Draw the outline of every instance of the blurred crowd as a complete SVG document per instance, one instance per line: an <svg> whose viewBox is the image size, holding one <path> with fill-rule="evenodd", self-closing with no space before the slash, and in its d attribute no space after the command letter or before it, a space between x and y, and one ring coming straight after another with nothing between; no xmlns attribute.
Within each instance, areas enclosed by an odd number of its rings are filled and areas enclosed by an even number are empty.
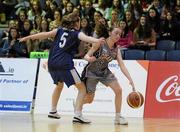
<svg viewBox="0 0 180 132"><path fill-rule="evenodd" d="M180 39L180 0L0 0L0 22L2 25L7 23L8 27L7 28L3 28L0 35L0 57L24 57L29 58L30 53L35 51L40 52L48 51L53 43L53 38L49 38L44 40L30 40L25 43L19 43L19 38L27 36L31 34L37 34L35 33L50 31L61 26L61 20L63 16L73 12L77 12L81 19L81 26L80 30L84 32L85 34L96 37L101 37L101 30L99 30L101 24L109 28L116 26L120 28L122 31L121 37L116 44L123 49L137 49L148 50L155 49L157 41L164 39L172 40L177 41ZM74 58L82 58L91 46L91 44L84 44L84 42L80 42L79 49L76 54Z"/></svg>

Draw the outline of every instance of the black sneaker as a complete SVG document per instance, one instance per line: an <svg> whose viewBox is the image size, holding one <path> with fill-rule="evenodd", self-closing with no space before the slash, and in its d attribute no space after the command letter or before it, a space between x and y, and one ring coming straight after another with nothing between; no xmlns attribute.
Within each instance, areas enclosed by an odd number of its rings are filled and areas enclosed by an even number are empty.
<svg viewBox="0 0 180 132"><path fill-rule="evenodd" d="M49 118L60 119L60 116L57 111L53 112L49 112L48 116Z"/></svg>
<svg viewBox="0 0 180 132"><path fill-rule="evenodd" d="M90 124L92 122L90 120L83 118L85 117L79 116L74 116L73 119L73 123L77 123L86 124Z"/></svg>

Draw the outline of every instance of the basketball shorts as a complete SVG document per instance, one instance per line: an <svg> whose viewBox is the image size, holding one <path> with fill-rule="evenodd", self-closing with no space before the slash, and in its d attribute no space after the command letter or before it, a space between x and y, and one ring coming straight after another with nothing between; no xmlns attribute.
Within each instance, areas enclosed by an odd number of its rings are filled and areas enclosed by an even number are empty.
<svg viewBox="0 0 180 132"><path fill-rule="evenodd" d="M52 78L54 82L54 84L58 84L58 82L63 82L69 87L72 85L76 84L81 83L80 77L78 73L75 68L74 69L68 70L61 70L49 71Z"/></svg>
<svg viewBox="0 0 180 132"><path fill-rule="evenodd" d="M96 89L96 84L97 86L98 82L100 82L106 86L107 86L114 81L117 81L116 76L115 78L114 74L110 74L106 77L98 78L93 77L95 78L91 77L87 77L86 84L85 82L86 86L86 90L88 94L92 94L95 93Z"/></svg>

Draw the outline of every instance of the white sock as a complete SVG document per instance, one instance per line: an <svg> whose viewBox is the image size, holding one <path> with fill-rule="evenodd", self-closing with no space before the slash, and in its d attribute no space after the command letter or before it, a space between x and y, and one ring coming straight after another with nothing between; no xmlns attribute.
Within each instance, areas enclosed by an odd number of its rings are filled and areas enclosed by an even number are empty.
<svg viewBox="0 0 180 132"><path fill-rule="evenodd" d="M82 112L80 111L75 111L75 116L82 116Z"/></svg>
<svg viewBox="0 0 180 132"><path fill-rule="evenodd" d="M56 112L57 111L57 107L55 106L54 105L51 109L51 112Z"/></svg>
<svg viewBox="0 0 180 132"><path fill-rule="evenodd" d="M121 113L116 113L115 117L118 118L121 116Z"/></svg>

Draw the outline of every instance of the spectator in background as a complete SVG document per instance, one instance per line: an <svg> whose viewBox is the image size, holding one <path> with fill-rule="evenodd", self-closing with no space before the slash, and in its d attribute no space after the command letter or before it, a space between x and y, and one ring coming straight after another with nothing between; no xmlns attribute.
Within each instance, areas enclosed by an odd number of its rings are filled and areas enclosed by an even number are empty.
<svg viewBox="0 0 180 132"><path fill-rule="evenodd" d="M95 10L93 17L93 23L91 24L94 29L96 25L99 24L100 21L99 21L103 16L104 15L100 13L102 12L96 11Z"/></svg>
<svg viewBox="0 0 180 132"><path fill-rule="evenodd" d="M65 8L65 12L64 15L67 15L73 12L74 6L75 5L71 2L68 2Z"/></svg>
<svg viewBox="0 0 180 132"><path fill-rule="evenodd" d="M1 8L0 13L0 23L4 24L6 21L6 5L0 0L0 10Z"/></svg>
<svg viewBox="0 0 180 132"><path fill-rule="evenodd" d="M25 20L27 19L27 15L26 10L22 9L19 11L18 18L17 17L18 21L18 27L20 32L22 32L23 28L23 26L21 25L23 25Z"/></svg>
<svg viewBox="0 0 180 132"><path fill-rule="evenodd" d="M93 17L96 10L95 9L93 6L92 2L90 1L92 0L86 0L85 5L85 11L84 9L85 13L84 11L84 17L87 17L88 18L90 22L88 23L92 24L93 20Z"/></svg>
<svg viewBox="0 0 180 132"><path fill-rule="evenodd" d="M50 1L47 3L47 0L46 3L47 5L44 7L46 7L46 13L45 17L48 21L49 22L53 21L54 19L54 13L56 9L57 11L58 7L58 6L56 2L54 1ZM49 7L48 5L49 4Z"/></svg>
<svg viewBox="0 0 180 132"><path fill-rule="evenodd" d="M124 13L124 8L121 2L121 0L113 0L112 6L109 8L107 8L107 13L105 17L106 19L111 20L112 19L112 15L111 15L113 10L115 10L115 8L118 12L117 20L118 18L118 20L123 19Z"/></svg>
<svg viewBox="0 0 180 132"><path fill-rule="evenodd" d="M27 16L28 14L28 19L32 21L34 21L34 19L36 15L41 15L39 16L45 17L46 13L45 11L41 9L40 2L37 0L33 0L35 1L32 1L31 9L28 11Z"/></svg>
<svg viewBox="0 0 180 132"><path fill-rule="evenodd" d="M75 7L73 9L73 13L79 14L78 15L81 19L80 15L80 11L79 8Z"/></svg>
<svg viewBox="0 0 180 132"><path fill-rule="evenodd" d="M34 51L40 51L39 46L40 48L39 43L40 45L40 40L37 39L35 40L30 39L25 42L27 46L28 52L29 54ZM33 29L32 31L31 29L30 35L31 35L39 33L37 30Z"/></svg>
<svg viewBox="0 0 180 132"><path fill-rule="evenodd" d="M165 20L163 20L165 19L161 20L160 25L161 25L159 35L159 39L168 39L172 40L175 39L175 33L174 35L175 30L178 30L174 28L176 27L176 24L178 22L176 22L172 13L173 12L168 11L170 12L167 12Z"/></svg>
<svg viewBox="0 0 180 132"><path fill-rule="evenodd" d="M152 0L151 4L150 4L146 10L143 11L148 12L151 8L155 8L157 10L158 14L161 14L162 12L162 4L160 4L160 0Z"/></svg>
<svg viewBox="0 0 180 132"><path fill-rule="evenodd" d="M18 15L21 10L29 11L28 10L30 6L30 3L26 0L17 0L18 3L16 4L14 8L15 8L15 14Z"/></svg>
<svg viewBox="0 0 180 132"><path fill-rule="evenodd" d="M80 17L85 17L85 10L86 0L80 0L79 5L76 7L79 9L80 13Z"/></svg>
<svg viewBox="0 0 180 132"><path fill-rule="evenodd" d="M62 11L62 15L64 15L66 11L67 3L71 1L69 0L61 0L61 3L60 8Z"/></svg>
<svg viewBox="0 0 180 132"><path fill-rule="evenodd" d="M16 0L0 0L0 22L3 24L5 24L7 20L14 19L16 19L15 14L14 8L15 10L14 6L18 3L17 2Z"/></svg>
<svg viewBox="0 0 180 132"><path fill-rule="evenodd" d="M153 28L157 35L159 33L160 27L160 16L155 8L150 8L148 12L148 23L149 23L151 28Z"/></svg>
<svg viewBox="0 0 180 132"><path fill-rule="evenodd" d="M175 11L175 15L176 14L180 13L180 0L176 0L176 2L174 6Z"/></svg>
<svg viewBox="0 0 180 132"><path fill-rule="evenodd" d="M97 22L94 29L93 36L95 36L96 38L103 37L104 32L106 32L107 29L106 28L109 28L106 22L104 22L105 18L102 17L102 18L99 19L98 23ZM114 28L113 26L112 28ZM105 28L105 27L107 27Z"/></svg>
<svg viewBox="0 0 180 132"><path fill-rule="evenodd" d="M90 24L89 23L89 19L85 17L83 18L81 18L81 26L80 30L87 35L90 36L92 35L93 30Z"/></svg>
<svg viewBox="0 0 180 132"><path fill-rule="evenodd" d="M49 24L47 20L48 19L42 19L41 23L40 24L40 32L45 32L49 31Z"/></svg>
<svg viewBox="0 0 180 132"><path fill-rule="evenodd" d="M79 53L75 54L75 58L81 58L82 59L86 53L87 53L90 48L91 48L92 44L87 42L81 41L80 40L80 44L78 50L78 52ZM89 36L93 36L92 35L93 30L89 23L89 19L87 18L81 18L81 26L80 31L84 33Z"/></svg>
<svg viewBox="0 0 180 132"><path fill-rule="evenodd" d="M125 20L121 19L123 20L118 21L117 27L118 26L121 30L121 35L120 39L116 42L116 45L120 46L122 50L123 49L127 49L129 46L134 44L133 39L133 34L131 30L129 30L129 28Z"/></svg>
<svg viewBox="0 0 180 132"><path fill-rule="evenodd" d="M137 21L136 20L132 14L130 10L126 10L125 12L125 16L124 17L130 30L133 32L137 25Z"/></svg>
<svg viewBox="0 0 180 132"><path fill-rule="evenodd" d="M8 28L4 30L2 35L2 39L8 37L9 36L9 32L10 28L14 27L18 27L17 26L16 22L17 23L16 21L18 20L9 20L8 23Z"/></svg>
<svg viewBox="0 0 180 132"><path fill-rule="evenodd" d="M36 30L40 31L42 18L40 15L36 15L33 22L33 29L37 29Z"/></svg>
<svg viewBox="0 0 180 132"><path fill-rule="evenodd" d="M107 7L108 7L107 3L108 5L107 0L98 0L98 5L99 6L95 7L96 11L102 12L100 13L104 16L102 17L105 17L107 13Z"/></svg>
<svg viewBox="0 0 180 132"><path fill-rule="evenodd" d="M4 39L2 48L0 50L1 54L5 55L3 56L12 57L28 57L28 55L27 46L25 44L19 43L19 32L17 28L15 27L11 27L9 31L9 35L8 38L6 38Z"/></svg>
<svg viewBox="0 0 180 132"><path fill-rule="evenodd" d="M45 51L49 51L49 49L50 49L53 42L53 38L46 38L48 39L41 40L39 44L39 51L43 51L41 52ZM44 18L41 22L41 28L40 32L48 32L49 30L49 25L47 20L45 19Z"/></svg>
<svg viewBox="0 0 180 132"><path fill-rule="evenodd" d="M26 19L23 24L22 26L21 24L22 30L21 28L20 36L23 37L30 35L30 33L33 28L32 22L30 20Z"/></svg>
<svg viewBox="0 0 180 132"><path fill-rule="evenodd" d="M129 47L130 48L140 49L145 50L149 50L155 48L156 42L156 34L153 28L151 28L148 24L148 23L147 19L145 15L142 15L140 18L139 24L135 29L133 33L133 37L134 45Z"/></svg>
<svg viewBox="0 0 180 132"><path fill-rule="evenodd" d="M93 28L93 35L92 36L96 38L98 38L97 34L99 31L98 26L99 28L99 24L101 24L101 21L100 21L103 17L103 15L98 11L96 11L94 15L94 23L95 21L94 25L95 24Z"/></svg>
<svg viewBox="0 0 180 132"><path fill-rule="evenodd" d="M127 7L125 7L125 10L130 10L133 16L136 20L140 20L139 19L143 12L142 5L141 7L140 2L139 4L137 0L130 0L128 4L127 3Z"/></svg>
<svg viewBox="0 0 180 132"><path fill-rule="evenodd" d="M62 11L60 9L56 9L58 10L55 10L54 15L54 20L50 22L49 26L49 30L55 29L56 28L60 26L61 24L62 15Z"/></svg>
<svg viewBox="0 0 180 132"><path fill-rule="evenodd" d="M113 9L111 13L111 19L112 20L108 21L108 26L111 27L115 27L116 26L119 19L118 18L119 10L115 9Z"/></svg>
<svg viewBox="0 0 180 132"><path fill-rule="evenodd" d="M180 0L176 0L176 3L174 7L175 11L175 17L176 21L175 28L176 30L174 32L175 36L175 40L179 41L180 39Z"/></svg>
<svg viewBox="0 0 180 132"><path fill-rule="evenodd" d="M50 3L54 1L52 0L45 0L43 4L44 5L42 9L47 13L50 9ZM56 1L55 0L55 2L56 2Z"/></svg>

